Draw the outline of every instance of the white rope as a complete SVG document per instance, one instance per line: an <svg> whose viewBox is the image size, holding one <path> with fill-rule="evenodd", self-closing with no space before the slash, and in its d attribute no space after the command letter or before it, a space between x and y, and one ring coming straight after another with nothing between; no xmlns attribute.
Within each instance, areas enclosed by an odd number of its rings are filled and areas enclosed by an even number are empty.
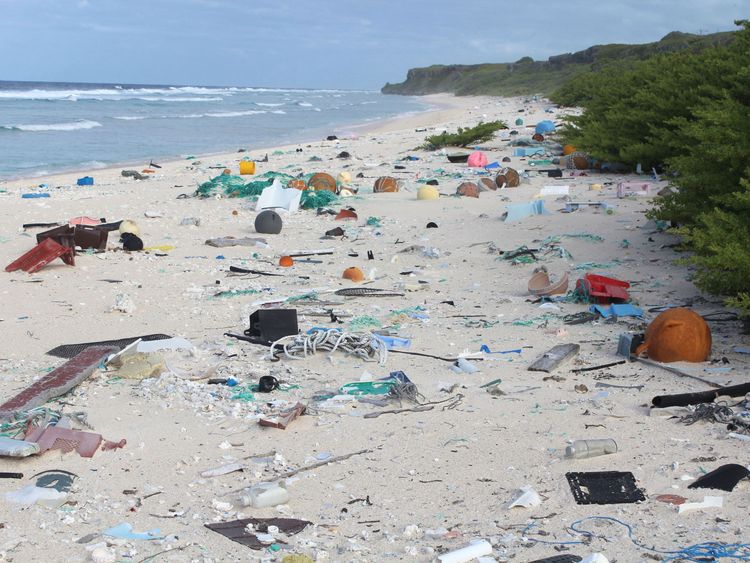
<svg viewBox="0 0 750 563"><path fill-rule="evenodd" d="M316 329L308 334L285 336L272 343L270 348L271 356L274 356L277 346L281 348L285 356L290 359L303 359L320 351L326 351L331 354L338 350L350 355L356 356L366 361L378 361L380 365L384 365L387 359L387 348L384 342L373 335L368 333L350 333L335 329Z"/></svg>

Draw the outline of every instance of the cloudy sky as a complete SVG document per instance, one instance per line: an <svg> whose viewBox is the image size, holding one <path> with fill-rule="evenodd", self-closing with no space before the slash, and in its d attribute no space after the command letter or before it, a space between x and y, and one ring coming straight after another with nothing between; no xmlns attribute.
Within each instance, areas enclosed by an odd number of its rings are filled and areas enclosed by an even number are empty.
<svg viewBox="0 0 750 563"><path fill-rule="evenodd" d="M0 80L20 80L331 88L378 89L386 82L402 82L408 68L436 64L495 62L510 62L528 55L538 60L602 43L642 43L657 40L671 31L706 33L734 29L735 19L750 19L750 0L441 0L0 0Z"/></svg>

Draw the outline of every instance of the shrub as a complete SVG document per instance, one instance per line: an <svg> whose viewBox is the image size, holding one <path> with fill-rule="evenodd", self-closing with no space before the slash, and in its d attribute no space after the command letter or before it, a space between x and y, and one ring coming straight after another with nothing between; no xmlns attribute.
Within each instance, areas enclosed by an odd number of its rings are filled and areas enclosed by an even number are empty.
<svg viewBox="0 0 750 563"><path fill-rule="evenodd" d="M479 123L477 126L468 128L458 128L457 133L449 133L445 132L437 135L428 136L425 140L425 142L420 148L427 150L433 150L448 146L454 146L465 147L490 140L496 131L509 128L504 122L498 120L486 123Z"/></svg>

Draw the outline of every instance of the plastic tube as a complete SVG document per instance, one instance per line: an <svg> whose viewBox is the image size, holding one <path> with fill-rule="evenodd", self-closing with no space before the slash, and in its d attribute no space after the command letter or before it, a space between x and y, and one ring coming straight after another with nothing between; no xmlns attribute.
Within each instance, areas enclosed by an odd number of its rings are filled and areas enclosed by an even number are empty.
<svg viewBox="0 0 750 563"><path fill-rule="evenodd" d="M492 545L485 540L478 540L465 547L438 556L438 560L442 563L464 563L485 555L490 555L492 552Z"/></svg>
<svg viewBox="0 0 750 563"><path fill-rule="evenodd" d="M750 383L746 383L728 387L721 387L703 392L672 395L657 396L652 399L652 406L656 408L665 408L675 406L685 406L702 403L711 402L718 396L740 397L750 393Z"/></svg>

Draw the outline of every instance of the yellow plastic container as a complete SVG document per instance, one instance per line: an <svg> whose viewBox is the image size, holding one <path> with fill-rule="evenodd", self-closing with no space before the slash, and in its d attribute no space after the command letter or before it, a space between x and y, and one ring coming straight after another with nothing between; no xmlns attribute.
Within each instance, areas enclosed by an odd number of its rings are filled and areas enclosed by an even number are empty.
<svg viewBox="0 0 750 563"><path fill-rule="evenodd" d="M255 174L255 168L256 170L255 162L249 161L240 161L239 165L240 175L251 175Z"/></svg>

